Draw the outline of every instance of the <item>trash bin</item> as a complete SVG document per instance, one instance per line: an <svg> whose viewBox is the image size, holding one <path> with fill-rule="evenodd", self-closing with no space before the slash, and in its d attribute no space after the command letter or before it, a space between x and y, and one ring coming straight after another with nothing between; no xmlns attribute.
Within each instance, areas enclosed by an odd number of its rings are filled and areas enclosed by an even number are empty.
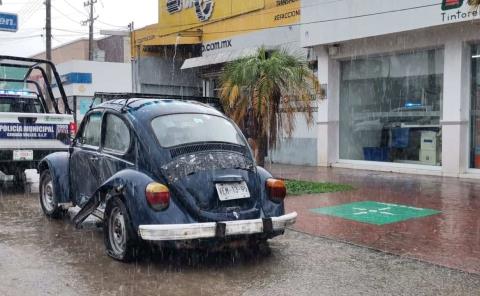
<svg viewBox="0 0 480 296"><path fill-rule="evenodd" d="M364 156L364 160L371 161L379 161L384 162L389 161L389 149L386 147L364 147L363 150Z"/></svg>

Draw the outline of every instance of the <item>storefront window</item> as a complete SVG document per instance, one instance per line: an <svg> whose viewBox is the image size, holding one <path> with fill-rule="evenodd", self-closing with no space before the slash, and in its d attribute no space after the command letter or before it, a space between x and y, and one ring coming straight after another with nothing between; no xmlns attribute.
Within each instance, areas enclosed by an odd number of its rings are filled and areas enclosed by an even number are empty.
<svg viewBox="0 0 480 296"><path fill-rule="evenodd" d="M470 162L470 167L480 169L480 63L480 45L476 45L472 47L472 85L471 112L471 137Z"/></svg>
<svg viewBox="0 0 480 296"><path fill-rule="evenodd" d="M340 159L393 162L441 166L441 128L440 124L443 90L443 49L418 51L413 53L355 59L341 62L340 109Z"/></svg>

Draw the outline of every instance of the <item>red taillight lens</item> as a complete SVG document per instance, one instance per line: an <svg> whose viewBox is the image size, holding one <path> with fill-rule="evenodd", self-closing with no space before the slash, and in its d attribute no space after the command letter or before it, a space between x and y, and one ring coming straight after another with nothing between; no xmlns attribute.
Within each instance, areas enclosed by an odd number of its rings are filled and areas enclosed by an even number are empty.
<svg viewBox="0 0 480 296"><path fill-rule="evenodd" d="M170 193L168 188L164 185L154 182L149 184L148 184L146 188L146 198L149 205L155 210L160 211L165 209L168 208L170 201Z"/></svg>
<svg viewBox="0 0 480 296"><path fill-rule="evenodd" d="M287 192L285 184L285 182L281 180L275 179L268 179L266 182L266 190L269 198L273 201L278 202L282 202L286 196Z"/></svg>
<svg viewBox="0 0 480 296"><path fill-rule="evenodd" d="M75 137L75 136L77 132L77 123L73 122L70 122L69 125L69 133L72 138Z"/></svg>

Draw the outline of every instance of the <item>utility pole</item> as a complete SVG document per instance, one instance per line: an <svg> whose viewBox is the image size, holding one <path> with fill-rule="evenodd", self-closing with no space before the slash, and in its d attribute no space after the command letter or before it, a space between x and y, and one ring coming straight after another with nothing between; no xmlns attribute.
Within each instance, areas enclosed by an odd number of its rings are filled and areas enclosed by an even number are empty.
<svg viewBox="0 0 480 296"><path fill-rule="evenodd" d="M46 10L46 28L45 26L46 34L46 60L51 61L52 59L52 46L51 42L52 36L51 29L52 31L51 24L51 0L45 0ZM49 66L47 65L46 71L47 73L47 77L50 84L51 78L51 70Z"/></svg>
<svg viewBox="0 0 480 296"><path fill-rule="evenodd" d="M89 18L88 20L83 22L84 25L89 24L89 60L92 61L94 57L93 56L94 52L93 41L94 43L93 37L94 21L99 17L94 17L94 6L97 2L99 0L89 0L83 3L85 7L89 6L90 9Z"/></svg>

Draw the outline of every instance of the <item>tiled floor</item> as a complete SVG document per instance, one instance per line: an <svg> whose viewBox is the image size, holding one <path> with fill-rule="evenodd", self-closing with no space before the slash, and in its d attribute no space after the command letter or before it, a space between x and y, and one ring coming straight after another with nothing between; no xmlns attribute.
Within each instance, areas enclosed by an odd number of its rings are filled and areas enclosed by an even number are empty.
<svg viewBox="0 0 480 296"><path fill-rule="evenodd" d="M295 229L303 232L349 242L388 252L466 271L480 274L480 180L475 180L411 175L355 170L293 166L273 165L270 169L276 177L352 184L356 189L352 191L336 193L293 197L287 197L287 211L297 211L299 215ZM355 221L321 213L323 211L311 211L315 209L365 201L396 204L439 211L441 213L405 220L400 222L378 225Z"/></svg>

